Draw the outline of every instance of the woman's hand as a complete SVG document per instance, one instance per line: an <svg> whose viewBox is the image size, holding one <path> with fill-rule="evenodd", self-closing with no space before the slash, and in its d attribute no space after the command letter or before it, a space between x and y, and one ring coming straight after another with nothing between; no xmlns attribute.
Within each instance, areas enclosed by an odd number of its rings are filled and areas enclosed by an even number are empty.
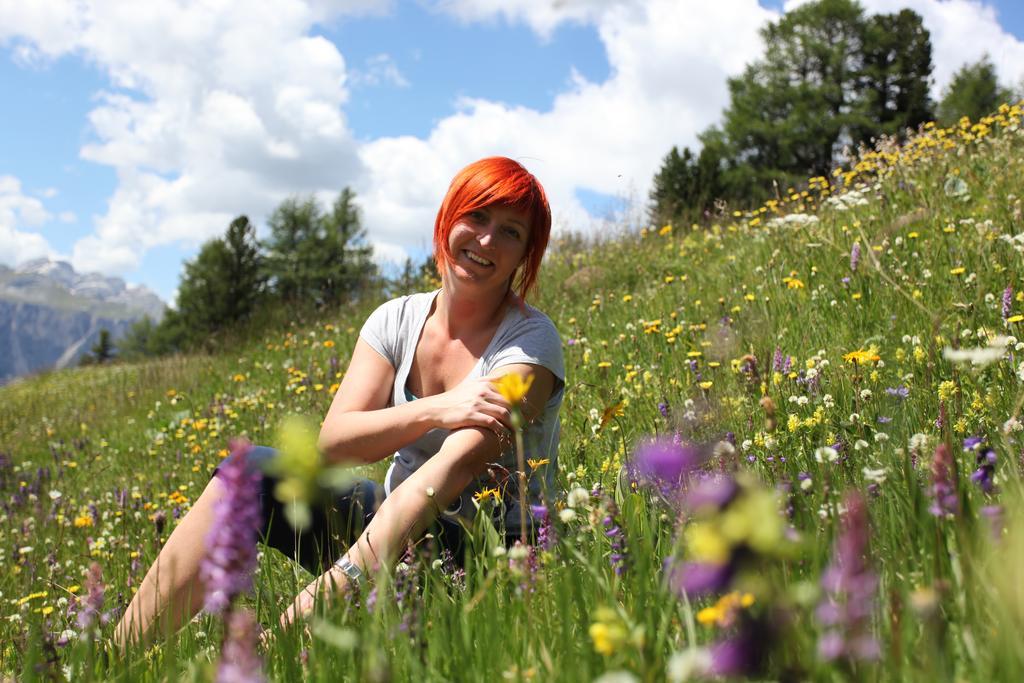
<svg viewBox="0 0 1024 683"><path fill-rule="evenodd" d="M344 589L347 584L347 577L341 572L332 567L332 568L308 584L296 597L291 605L281 614L280 623L282 628L287 628L292 624L308 617L314 608L318 593L327 598L334 592Z"/></svg>
<svg viewBox="0 0 1024 683"><path fill-rule="evenodd" d="M510 403L497 391L492 383L499 376L488 376L467 379L449 391L433 396L418 399L430 413L430 420L434 427L450 430L467 427L477 427L489 429L500 437L507 434L512 429Z"/></svg>

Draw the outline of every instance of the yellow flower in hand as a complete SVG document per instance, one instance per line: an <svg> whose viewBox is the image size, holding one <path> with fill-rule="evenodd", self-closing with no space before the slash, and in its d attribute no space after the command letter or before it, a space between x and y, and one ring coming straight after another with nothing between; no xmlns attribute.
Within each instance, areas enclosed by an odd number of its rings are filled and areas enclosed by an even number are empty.
<svg viewBox="0 0 1024 683"><path fill-rule="evenodd" d="M524 382L522 375L515 372L511 372L504 375L499 379L492 382L496 389L508 402L514 406L518 405L523 399L531 387L534 376L529 374Z"/></svg>

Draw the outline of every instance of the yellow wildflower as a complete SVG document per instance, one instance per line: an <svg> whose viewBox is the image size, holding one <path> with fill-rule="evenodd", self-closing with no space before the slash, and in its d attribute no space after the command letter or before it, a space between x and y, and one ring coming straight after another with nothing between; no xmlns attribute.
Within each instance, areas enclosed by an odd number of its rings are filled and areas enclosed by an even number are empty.
<svg viewBox="0 0 1024 683"><path fill-rule="evenodd" d="M478 503L482 503L489 499L492 499L497 502L501 499L499 488L484 488L474 494L474 498Z"/></svg>
<svg viewBox="0 0 1024 683"><path fill-rule="evenodd" d="M726 628L732 625L735 621L736 616L740 609L749 607L756 601L751 593L742 593L734 591L722 596L714 605L700 610L696 616L699 623L706 625L715 625Z"/></svg>
<svg viewBox="0 0 1024 683"><path fill-rule="evenodd" d="M627 643L629 635L625 626L622 621L614 611L608 608L598 608L596 616L596 620L590 627L589 632L596 652L604 656L612 656Z"/></svg>
<svg viewBox="0 0 1024 683"><path fill-rule="evenodd" d="M843 356L844 361L857 364L859 365L880 360L880 356L871 350L867 350L859 349L860 350L853 351Z"/></svg>
<svg viewBox="0 0 1024 683"><path fill-rule="evenodd" d="M938 395L939 399L945 401L955 395L958 391L956 384L950 380L941 382L938 388Z"/></svg>

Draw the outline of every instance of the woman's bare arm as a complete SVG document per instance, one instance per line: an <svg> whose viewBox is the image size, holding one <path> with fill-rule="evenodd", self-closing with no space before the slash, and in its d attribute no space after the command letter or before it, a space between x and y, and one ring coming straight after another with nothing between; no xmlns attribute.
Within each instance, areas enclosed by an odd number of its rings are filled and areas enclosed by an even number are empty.
<svg viewBox="0 0 1024 683"><path fill-rule="evenodd" d="M419 468L387 497L361 536L348 552L349 561L367 573L381 566L390 566L397 558L410 538L416 538L443 509L447 508L488 465L500 456L502 448L498 438L491 430L472 427L455 430L445 441L440 451ZM501 374L512 371L525 375L534 374L534 380L523 404L523 416L529 421L542 412L553 391L555 377L547 368L524 364L501 367ZM343 585L347 579L340 570L333 568L308 585L282 619L287 622L311 609L316 591L334 585Z"/></svg>
<svg viewBox="0 0 1024 683"><path fill-rule="evenodd" d="M321 428L319 448L329 462L353 461L374 462L393 454L398 449L414 441L432 428L454 429L473 426L498 432L509 426L508 404L490 384L490 378L473 378L442 394L423 398L393 407L387 407L395 378L395 368L360 338L357 343L348 369Z"/></svg>

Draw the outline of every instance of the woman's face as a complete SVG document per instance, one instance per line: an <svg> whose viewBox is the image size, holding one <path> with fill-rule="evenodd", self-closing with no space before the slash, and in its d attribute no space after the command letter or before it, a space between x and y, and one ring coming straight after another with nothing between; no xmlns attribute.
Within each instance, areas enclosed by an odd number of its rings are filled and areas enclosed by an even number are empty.
<svg viewBox="0 0 1024 683"><path fill-rule="evenodd" d="M455 278L485 285L506 286L525 257L530 236L528 215L524 212L507 206L491 205L471 212L455 223L449 235L449 246L453 259L450 271Z"/></svg>

